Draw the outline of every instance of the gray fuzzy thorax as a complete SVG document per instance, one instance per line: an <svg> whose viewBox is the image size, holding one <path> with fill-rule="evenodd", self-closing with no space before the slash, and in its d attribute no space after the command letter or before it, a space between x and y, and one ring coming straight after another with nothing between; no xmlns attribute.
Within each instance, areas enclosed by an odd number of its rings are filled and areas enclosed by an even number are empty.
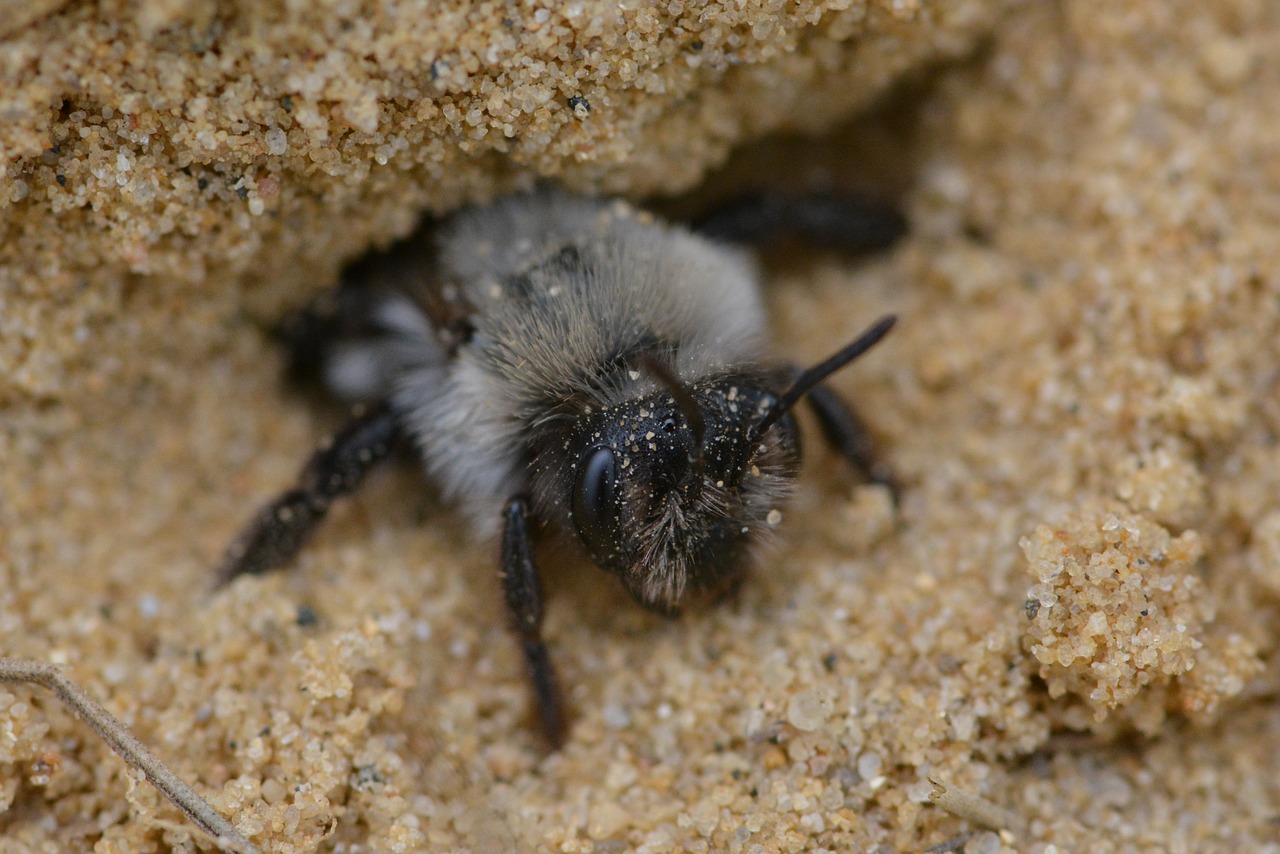
<svg viewBox="0 0 1280 854"><path fill-rule="evenodd" d="M436 354L400 376L394 391L394 403L405 412L429 473L450 499L459 502L483 531L493 532L503 500L527 490L532 450L528 440L547 419L578 417L655 391L654 381L635 368L628 358L640 349L659 349L683 382L691 383L731 367L759 364L763 356L764 323L755 265L748 254L695 237L681 228L659 224L626 205L543 193L469 210L449 220L440 234L435 298L450 301L470 320L470 336L449 355Z"/></svg>

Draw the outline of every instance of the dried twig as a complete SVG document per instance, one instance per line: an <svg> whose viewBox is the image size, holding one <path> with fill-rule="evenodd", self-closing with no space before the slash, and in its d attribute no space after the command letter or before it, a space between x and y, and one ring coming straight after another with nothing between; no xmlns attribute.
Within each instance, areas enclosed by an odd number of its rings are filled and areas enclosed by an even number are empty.
<svg viewBox="0 0 1280 854"><path fill-rule="evenodd" d="M996 831L1002 831L1016 835L1021 830L1022 822L1014 813L986 799L931 777L929 781L934 787L929 796L930 801L944 810L968 822Z"/></svg>
<svg viewBox="0 0 1280 854"><path fill-rule="evenodd" d="M260 854L259 849L250 842L193 789L175 774L116 718L52 665L26 660L0 657L0 682L16 682L36 684L48 689L96 731L101 738L132 767L140 771L146 779L198 827L210 836L218 847L233 854Z"/></svg>

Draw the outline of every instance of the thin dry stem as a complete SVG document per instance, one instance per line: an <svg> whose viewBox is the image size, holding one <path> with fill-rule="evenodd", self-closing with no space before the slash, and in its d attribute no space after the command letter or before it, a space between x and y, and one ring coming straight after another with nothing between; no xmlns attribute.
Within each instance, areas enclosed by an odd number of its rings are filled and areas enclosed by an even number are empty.
<svg viewBox="0 0 1280 854"><path fill-rule="evenodd" d="M934 788L929 797L931 802L950 813L973 824L996 831L1003 831L1017 835L1022 829L1022 822L1014 813L986 799L931 777L928 779Z"/></svg>
<svg viewBox="0 0 1280 854"><path fill-rule="evenodd" d="M90 726L130 766L140 771L147 780L198 827L210 836L218 847L233 854L260 854L259 849L250 842L193 789L176 775L126 728L124 724L88 695L54 666L34 661L0 657L0 682L16 682L36 684L48 689Z"/></svg>

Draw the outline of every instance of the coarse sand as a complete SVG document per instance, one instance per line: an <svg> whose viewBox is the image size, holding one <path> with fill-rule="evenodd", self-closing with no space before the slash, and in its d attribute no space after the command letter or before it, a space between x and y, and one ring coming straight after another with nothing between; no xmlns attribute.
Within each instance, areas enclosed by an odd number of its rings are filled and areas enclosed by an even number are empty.
<svg viewBox="0 0 1280 854"><path fill-rule="evenodd" d="M264 851L968 851L1280 851L1280 708L1274 655L1280 621L1280 6L1270 2L810 2L241 4L173 1L0 4L0 652L55 663L120 717ZM809 427L800 490L750 579L732 600L667 621L643 611L603 572L547 557L547 629L575 720L566 746L549 754L533 726L520 653L505 625L490 542L476 541L409 464L394 465L341 507L289 571L210 588L222 549L260 503L284 486L341 413L285 386L269 324L334 280L345 261L408 232L417 218L541 178L685 210L744 186L859 186L900 197L912 231L892 252L862 260L788 246L768 258L777 352L804 363L824 356L886 310L901 316L891 337L834 381L867 419L904 487L898 507L881 486L859 486ZM0 686L0 852L209 850L210 844L47 693Z"/></svg>

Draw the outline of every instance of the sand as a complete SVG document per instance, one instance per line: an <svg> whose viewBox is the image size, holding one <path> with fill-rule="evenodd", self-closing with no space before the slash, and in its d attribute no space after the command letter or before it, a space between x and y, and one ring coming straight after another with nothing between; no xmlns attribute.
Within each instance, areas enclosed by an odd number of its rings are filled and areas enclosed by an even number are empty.
<svg viewBox="0 0 1280 854"><path fill-rule="evenodd" d="M0 5L0 614L0 653L56 663L111 709L265 851L918 851L970 832L965 851L1257 851L1280 842L1280 727L1274 659L1280 598L1280 407L1275 402L1280 333L1280 9L1259 0L1214 3L761 3L619 7L584 1L559 7L431 4L431 11L190 3ZM419 215L528 184L537 177L638 198L682 192L679 210L743 185L838 183L899 192L913 230L894 251L869 261L793 248L771 259L769 301L780 355L816 360L888 309L902 317L890 339L836 381L870 422L905 489L896 509L883 488L859 485L808 429L806 470L772 547L734 600L669 621L647 614L596 569L572 564L547 572L548 634L575 717L567 746L549 754L532 725L519 651L505 629L491 544L475 540L409 464L393 466L340 509L290 571L210 590L218 556L257 504L281 488L341 414L285 387L267 325L334 279L345 260L406 233ZM48 694L0 687L0 852L206 850L209 844ZM957 816L930 802L934 781L984 807ZM819 135L757 143L777 130Z"/></svg>

